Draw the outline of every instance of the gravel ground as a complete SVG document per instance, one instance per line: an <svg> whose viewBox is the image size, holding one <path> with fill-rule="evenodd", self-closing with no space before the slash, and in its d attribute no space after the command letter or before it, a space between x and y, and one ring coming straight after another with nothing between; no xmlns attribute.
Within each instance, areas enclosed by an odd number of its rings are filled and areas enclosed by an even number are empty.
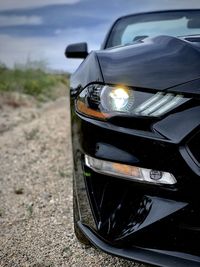
<svg viewBox="0 0 200 267"><path fill-rule="evenodd" d="M0 137L0 145L1 149L0 158L0 244L0 266L8 266L12 267L25 266L39 267L56 266L83 266L97 267L118 266L128 267L131 266L145 266L114 257L110 256L93 248L86 248L79 243L74 236L72 216L72 168L69 125L69 102L64 99L60 99L55 102L35 110L23 109L23 112L12 112L8 114L4 114L12 127L7 127L5 118L3 121L2 131ZM19 119L20 115L26 118Z"/></svg>

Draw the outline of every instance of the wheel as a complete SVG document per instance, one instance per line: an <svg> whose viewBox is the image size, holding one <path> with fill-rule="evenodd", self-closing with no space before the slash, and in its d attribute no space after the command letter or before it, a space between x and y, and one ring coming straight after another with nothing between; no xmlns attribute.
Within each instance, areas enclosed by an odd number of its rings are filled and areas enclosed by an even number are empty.
<svg viewBox="0 0 200 267"><path fill-rule="evenodd" d="M91 243L90 242L85 236L79 228L77 224L77 223L80 219L79 215L77 199L75 193L74 185L73 186L73 213L74 227L74 231L75 235L79 242L85 245L86 246L91 246ZM74 182L72 183L74 184Z"/></svg>

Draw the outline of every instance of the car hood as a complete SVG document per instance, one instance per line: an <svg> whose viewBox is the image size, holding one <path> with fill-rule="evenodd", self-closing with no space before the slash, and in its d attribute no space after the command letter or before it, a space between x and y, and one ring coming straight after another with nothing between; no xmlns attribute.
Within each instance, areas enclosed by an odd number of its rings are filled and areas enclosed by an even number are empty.
<svg viewBox="0 0 200 267"><path fill-rule="evenodd" d="M96 52L102 72L105 83L112 84L124 84L130 86L160 90L174 87L188 82L200 78L200 49L191 42L178 38L167 36L160 36L152 38L147 38L142 42L138 42L134 44L100 51Z"/></svg>

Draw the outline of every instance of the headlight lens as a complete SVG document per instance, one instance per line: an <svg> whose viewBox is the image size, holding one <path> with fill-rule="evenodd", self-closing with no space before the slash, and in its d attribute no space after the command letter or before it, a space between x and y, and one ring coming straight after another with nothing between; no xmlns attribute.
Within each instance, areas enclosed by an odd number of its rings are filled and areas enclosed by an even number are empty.
<svg viewBox="0 0 200 267"><path fill-rule="evenodd" d="M179 94L165 93L159 92L155 94L146 92L137 91L127 87L121 86L113 86L93 84L83 90L78 97L76 104L76 107L79 112L90 117L93 117L104 120L116 115L124 114L128 116L151 117L158 117L163 115L173 109L189 100L189 98L185 98L184 96Z"/></svg>
<svg viewBox="0 0 200 267"><path fill-rule="evenodd" d="M101 104L104 109L105 110L109 112L109 111L118 112L129 112L134 105L134 91L127 88L119 87L114 87L104 86L101 92L100 97Z"/></svg>

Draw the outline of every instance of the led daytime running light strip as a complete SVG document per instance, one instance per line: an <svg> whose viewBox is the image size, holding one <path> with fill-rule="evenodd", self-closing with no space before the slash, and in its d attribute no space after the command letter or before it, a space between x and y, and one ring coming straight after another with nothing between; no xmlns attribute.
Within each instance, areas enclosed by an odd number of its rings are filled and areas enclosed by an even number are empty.
<svg viewBox="0 0 200 267"><path fill-rule="evenodd" d="M171 109L188 100L181 95L175 95L171 93L164 94L159 92L136 108L134 111L135 114L143 116L151 116L156 117L162 115L167 112Z"/></svg>

